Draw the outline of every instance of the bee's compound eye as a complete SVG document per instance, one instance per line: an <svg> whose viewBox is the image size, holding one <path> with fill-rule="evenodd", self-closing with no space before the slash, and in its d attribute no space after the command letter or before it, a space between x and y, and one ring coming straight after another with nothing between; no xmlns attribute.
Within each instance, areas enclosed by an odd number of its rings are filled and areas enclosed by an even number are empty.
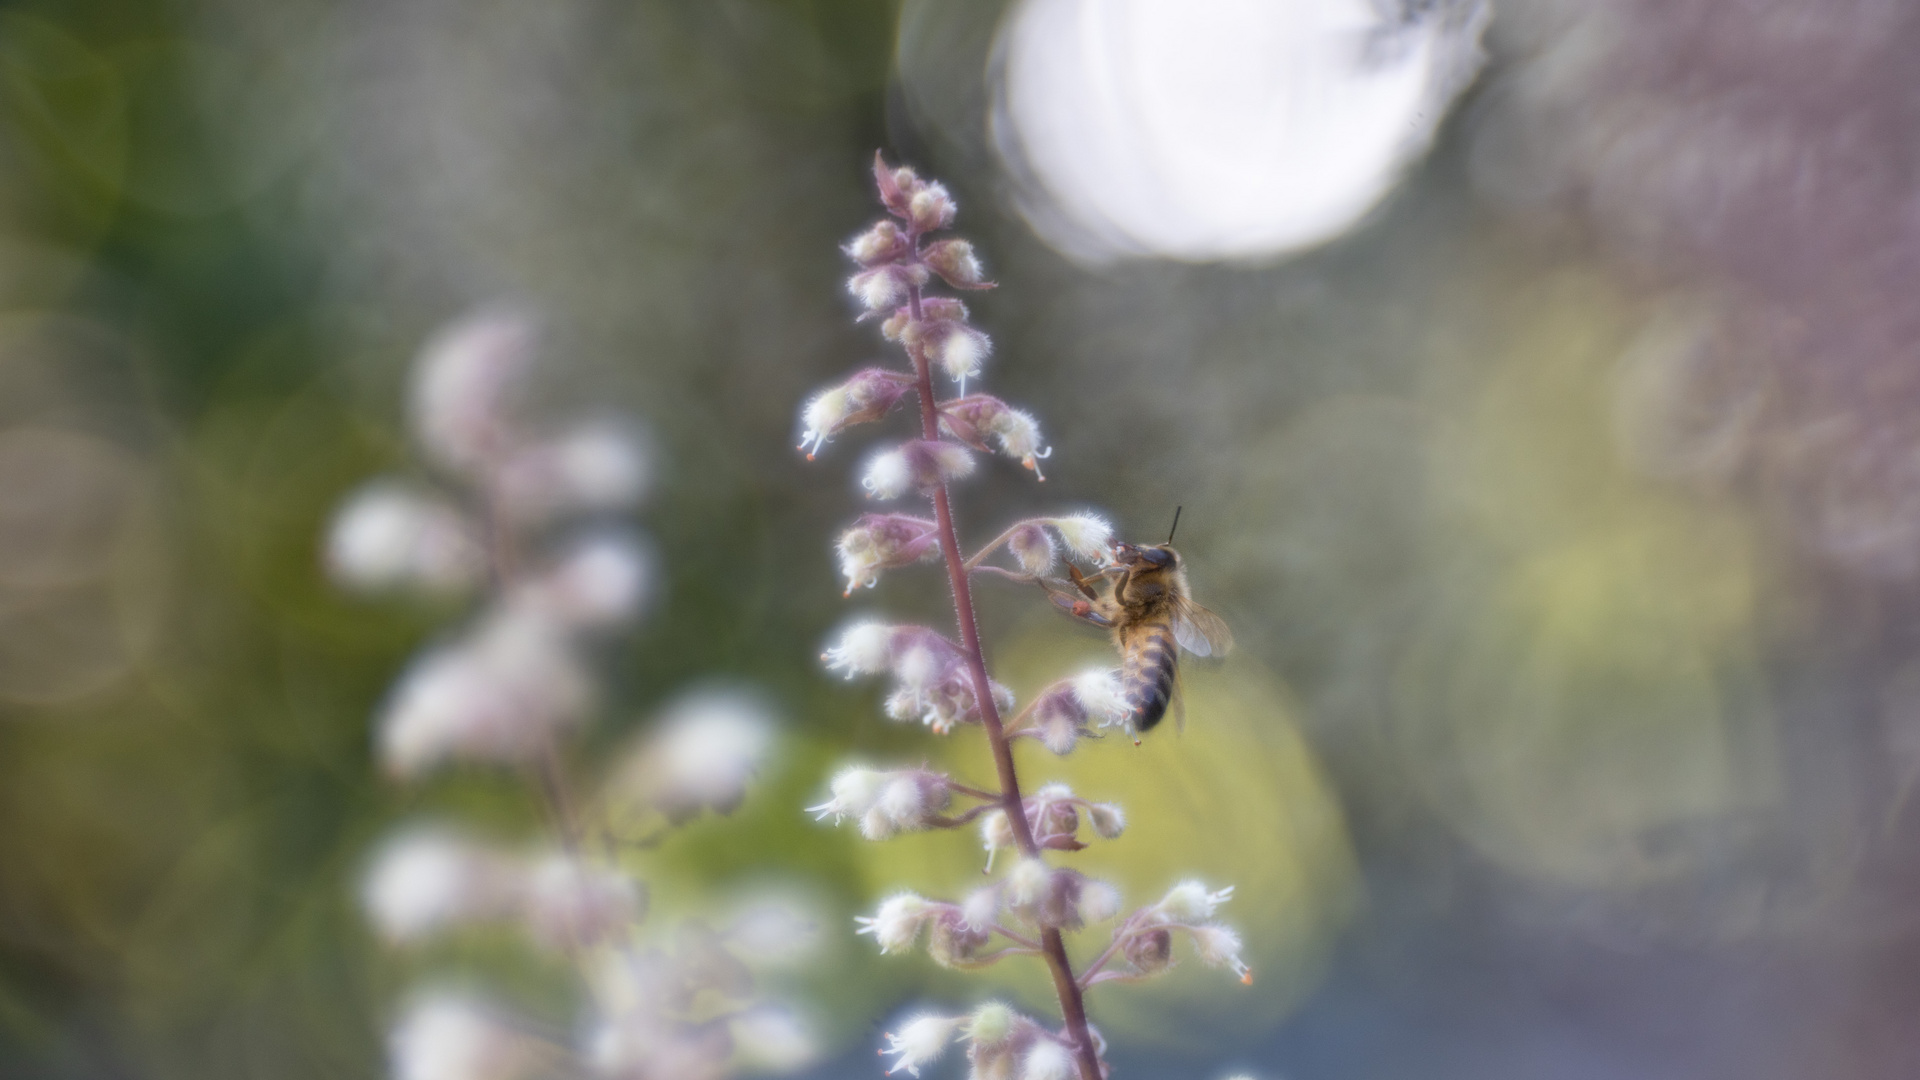
<svg viewBox="0 0 1920 1080"><path fill-rule="evenodd" d="M1141 557L1155 566L1163 568L1172 564L1175 558L1172 551L1163 547L1158 547L1140 550Z"/></svg>

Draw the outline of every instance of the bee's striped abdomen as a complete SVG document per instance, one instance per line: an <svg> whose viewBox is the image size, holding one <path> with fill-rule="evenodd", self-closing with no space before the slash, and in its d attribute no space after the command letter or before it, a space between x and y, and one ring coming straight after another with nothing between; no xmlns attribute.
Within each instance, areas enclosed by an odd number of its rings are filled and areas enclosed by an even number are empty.
<svg viewBox="0 0 1920 1080"><path fill-rule="evenodd" d="M1129 643L1122 676L1125 699L1132 709L1132 722L1136 731L1144 732L1157 725L1164 716L1173 694L1177 657L1177 644L1170 625L1157 623L1140 627Z"/></svg>

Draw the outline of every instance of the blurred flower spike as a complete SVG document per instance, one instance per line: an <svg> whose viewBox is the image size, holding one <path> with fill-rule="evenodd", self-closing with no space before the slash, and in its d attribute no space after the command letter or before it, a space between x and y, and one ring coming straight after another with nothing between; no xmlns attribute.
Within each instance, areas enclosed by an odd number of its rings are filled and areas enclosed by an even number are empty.
<svg viewBox="0 0 1920 1080"><path fill-rule="evenodd" d="M535 371L535 325L522 314L496 308L458 321L432 339L415 366L411 414L412 431L435 480L382 478L347 496L328 533L323 563L336 582L360 594L406 591L477 595L468 625L420 653L393 687L376 720L375 752L390 777L415 784L452 765L507 767L538 785L550 829L534 843L505 844L472 837L452 823L402 828L374 856L362 881L361 903L383 941L402 948L486 926L514 926L532 948L580 967L591 1024L577 1046L470 994L440 993L418 998L390 1031L390 1065L396 1080L514 1080L525 1076L584 1075L620 1080L723 1077L740 1069L790 1071L818 1054L813 1037L796 1012L758 998L753 963L777 963L805 949L814 921L804 913L760 911L716 929L694 919L668 931L644 932L649 893L615 856L703 812L730 813L774 753L778 724L769 706L745 686L712 686L678 696L596 777L576 776L566 759L565 740L583 730L605 698L587 647L636 623L656 591L657 574L650 544L622 517L640 506L652 476L638 427L607 415L550 427L529 422L519 397ZM882 388L864 390L859 408L871 410ZM723 1022L704 1011L724 1004Z"/></svg>
<svg viewBox="0 0 1920 1080"><path fill-rule="evenodd" d="M906 368L868 367L804 404L802 449L811 461L828 438L857 423L885 421L912 392L919 421L910 436L868 457L860 484L874 500L923 499L926 510L865 514L842 532L835 546L847 592L877 586L883 572L944 560L959 642L921 625L862 620L844 627L820 655L826 669L850 679L883 676L891 681L882 709L892 720L919 721L936 734L980 731L994 764L992 783L932 770L847 764L830 779L826 799L806 808L820 821L853 822L868 841L932 829L978 828L989 881L957 901L898 891L855 923L886 954L920 951L942 968L974 969L1019 956L1045 962L1058 995L1062 1026L1055 1030L995 1002L968 1016L918 1014L886 1035L887 1072L917 1076L957 1042L966 1044L972 1076L1011 1080L1106 1080L1105 1042L1087 1020L1084 993L1096 984L1155 976L1172 966L1174 936L1187 937L1202 962L1251 979L1237 934L1212 918L1232 892L1182 883L1157 904L1128 913L1118 888L1047 860L1124 836L1128 821L1121 805L1082 797L1063 784L1044 784L1024 795L1010 746L1027 737L1063 756L1110 726L1131 730L1136 709L1117 670L1100 667L1049 685L1017 712L1015 694L989 676L970 591L977 576L1040 586L1055 606L1094 622L1093 591L1078 565L1095 567L1094 579L1109 577L1116 558L1115 533L1105 516L1084 512L1017 520L969 558L960 554L952 488L981 468L974 455L1004 455L1042 479L1039 463L1051 455L1035 415L987 393L966 394L966 383L980 376L992 345L958 300L923 293L935 279L960 290L989 288L973 246L959 237L927 238L952 226L958 209L946 187L876 157L873 177L887 214L843 248L860 267L847 284L868 317L881 317L881 336L906 352ZM1076 972L1062 935L1111 926L1107 947ZM936 368L957 386L955 397L936 398ZM988 562L1003 551L1013 566ZM1065 562L1071 580L1053 577Z"/></svg>

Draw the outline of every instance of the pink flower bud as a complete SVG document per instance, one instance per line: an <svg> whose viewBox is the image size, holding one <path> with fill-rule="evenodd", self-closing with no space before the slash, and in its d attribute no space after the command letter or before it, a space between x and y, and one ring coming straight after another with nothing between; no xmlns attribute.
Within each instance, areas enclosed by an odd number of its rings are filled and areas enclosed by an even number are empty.
<svg viewBox="0 0 1920 1080"><path fill-rule="evenodd" d="M913 376L881 367L872 367L859 372L846 382L816 395L803 410L804 433L799 449L806 450L809 461L815 456L827 440L846 427L883 418L914 385Z"/></svg>
<svg viewBox="0 0 1920 1080"><path fill-rule="evenodd" d="M936 231L950 227L957 213L957 206L945 186L937 182L924 182L911 196L908 204L909 220L917 234Z"/></svg>
<svg viewBox="0 0 1920 1080"><path fill-rule="evenodd" d="M978 289L993 288L992 284L985 281L982 267L971 244L966 240L954 238L943 240L927 245L922 254L923 261L952 287L964 289Z"/></svg>
<svg viewBox="0 0 1920 1080"><path fill-rule="evenodd" d="M427 344L416 363L412 391L413 428L425 451L440 464L457 472L473 474L495 460L516 441L507 409L508 399L532 364L535 332L532 320L518 313L496 310L469 315L447 326Z"/></svg>
<svg viewBox="0 0 1920 1080"><path fill-rule="evenodd" d="M869 267L896 260L911 253L912 245L906 234L892 221L881 220L846 245L843 250L847 255L863 265Z"/></svg>
<svg viewBox="0 0 1920 1080"><path fill-rule="evenodd" d="M975 966L974 961L980 951L990 940L991 932L971 926L958 909L947 907L937 912L929 921L930 929L927 948L928 954L936 963L948 968Z"/></svg>
<svg viewBox="0 0 1920 1080"><path fill-rule="evenodd" d="M1172 933L1164 928L1154 928L1130 935L1122 947L1122 952L1137 971L1143 974L1155 974L1170 967L1172 954Z"/></svg>
<svg viewBox="0 0 1920 1080"><path fill-rule="evenodd" d="M859 519L852 528L843 533L837 545L842 573L847 577L847 596L857 587L876 585L880 571L899 568L935 558L939 553L937 524L930 520L895 514L868 514Z"/></svg>
<svg viewBox="0 0 1920 1080"><path fill-rule="evenodd" d="M951 443L914 439L874 458L868 465L862 484L873 498L894 499L913 489L927 493L949 481L971 475L975 462L965 448Z"/></svg>
<svg viewBox="0 0 1920 1080"><path fill-rule="evenodd" d="M1043 576L1051 572L1057 559L1057 550L1051 533L1039 524L1030 523L1017 528L1008 541L1008 548L1026 573L1036 577Z"/></svg>
<svg viewBox="0 0 1920 1080"><path fill-rule="evenodd" d="M922 302L922 322L966 322L969 316L968 310L961 301L948 297L925 297ZM914 322L909 308L903 307L897 310L882 323L882 334L887 340L905 343L908 339L908 329Z"/></svg>
<svg viewBox="0 0 1920 1080"><path fill-rule="evenodd" d="M1019 461L1043 480L1036 462L1051 455L1051 448L1042 447L1037 423L1030 414L1012 408L997 398L982 393L942 402L940 408L942 427L956 438L982 451L989 451L989 439L997 444L1000 452Z"/></svg>

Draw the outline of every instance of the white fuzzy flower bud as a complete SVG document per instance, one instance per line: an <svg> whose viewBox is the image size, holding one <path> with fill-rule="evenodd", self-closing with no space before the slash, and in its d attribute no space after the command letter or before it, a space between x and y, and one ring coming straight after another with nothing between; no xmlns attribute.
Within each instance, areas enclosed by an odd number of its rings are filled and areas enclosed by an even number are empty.
<svg viewBox="0 0 1920 1080"><path fill-rule="evenodd" d="M821 658L829 670L843 671L849 680L858 675L878 674L889 669L891 644L894 636L894 628L874 621L854 625L843 633L838 644L826 650Z"/></svg>
<svg viewBox="0 0 1920 1080"><path fill-rule="evenodd" d="M541 858L533 867L525 885L524 914L529 931L540 944L555 951L606 942L639 920L643 903L641 888L634 880L616 870L588 865L576 858L558 853Z"/></svg>
<svg viewBox="0 0 1920 1080"><path fill-rule="evenodd" d="M908 243L905 235L893 221L881 220L846 245L842 250L857 262L869 266L896 258L908 252Z"/></svg>
<svg viewBox="0 0 1920 1080"><path fill-rule="evenodd" d="M962 904L960 914L965 923L976 930L988 930L997 922L1000 910L1000 893L997 887L988 886L973 890Z"/></svg>
<svg viewBox="0 0 1920 1080"><path fill-rule="evenodd" d="M1016 529L1008 541L1008 548L1025 572L1036 577L1044 576L1053 570L1057 557L1057 550L1051 533L1039 524L1027 524Z"/></svg>
<svg viewBox="0 0 1920 1080"><path fill-rule="evenodd" d="M1052 870L1043 860L1036 857L1028 857L1022 859L1009 874L1005 882L1007 903L1016 908L1030 907L1047 898L1052 880Z"/></svg>
<svg viewBox="0 0 1920 1080"><path fill-rule="evenodd" d="M371 921L384 938L396 944L413 942L452 925L504 915L511 907L513 896L511 867L500 857L449 831L426 829L405 833L388 842L370 867L362 888L362 899Z"/></svg>
<svg viewBox="0 0 1920 1080"><path fill-rule="evenodd" d="M960 289L984 287L984 272L973 246L965 239L951 238L928 244L922 253L923 261L949 284Z"/></svg>
<svg viewBox="0 0 1920 1080"><path fill-rule="evenodd" d="M1208 891L1202 882L1195 880L1188 880L1176 884L1152 910L1155 921L1184 924L1197 924L1212 918L1219 906L1230 899L1234 890L1232 886L1216 891Z"/></svg>
<svg viewBox="0 0 1920 1080"><path fill-rule="evenodd" d="M906 301L909 288L925 284L928 279L927 268L917 265L887 264L868 269L852 276L848 282L848 290L870 312L878 312L895 307Z"/></svg>
<svg viewBox="0 0 1920 1080"><path fill-rule="evenodd" d="M1017 1031L1023 1018L1009 1006L996 1001L989 1001L977 1007L967 1020L965 1035L977 1050L990 1050L1004 1045Z"/></svg>
<svg viewBox="0 0 1920 1080"><path fill-rule="evenodd" d="M873 917L856 917L857 933L873 935L883 954L911 948L924 922L932 910L932 905L924 898L910 892L903 892L884 901Z"/></svg>
<svg viewBox="0 0 1920 1080"><path fill-rule="evenodd" d="M1124 811L1119 805L1111 803L1093 803L1088 808L1088 817L1095 833L1104 839L1114 839L1121 835L1125 828L1126 823Z"/></svg>
<svg viewBox="0 0 1920 1080"><path fill-rule="evenodd" d="M744 797L747 784L773 749L775 724L769 710L756 696L739 690L717 689L693 692L672 703L616 773L617 789L647 800L673 820L681 820L706 808L729 814Z"/></svg>
<svg viewBox="0 0 1920 1080"><path fill-rule="evenodd" d="M1039 479L1044 480L1037 462L1051 456L1051 448L1042 446L1038 423L1031 414L1015 409L1009 409L995 414L986 427L1006 455L1020 461L1023 466L1034 471Z"/></svg>
<svg viewBox="0 0 1920 1080"><path fill-rule="evenodd" d="M749 1068L774 1072L789 1072L807 1065L818 1057L820 1047L805 1024L789 1010L775 1006L760 1006L736 1015L730 1025L735 1048L743 1064Z"/></svg>
<svg viewBox="0 0 1920 1080"><path fill-rule="evenodd" d="M652 582L652 559L647 549L631 536L611 531L599 531L572 541L558 559L519 584L509 598L509 603L570 629L593 630L618 626L635 618L647 601Z"/></svg>
<svg viewBox="0 0 1920 1080"><path fill-rule="evenodd" d="M931 817L945 810L951 804L951 791L947 778L939 774L920 770L895 772L882 790L873 808L884 814L899 831L924 828Z"/></svg>
<svg viewBox="0 0 1920 1080"><path fill-rule="evenodd" d="M1034 1043L1022 1058L1018 1080L1076 1080L1078 1072L1072 1053L1063 1045L1051 1038L1042 1038Z"/></svg>
<svg viewBox="0 0 1920 1080"><path fill-rule="evenodd" d="M837 818L860 816L871 810L888 782L889 773L857 766L845 768L835 776L830 785L831 800L805 810L816 815L816 820L831 816Z"/></svg>
<svg viewBox="0 0 1920 1080"><path fill-rule="evenodd" d="M1095 515L1077 515L1049 520L1072 554L1083 561L1101 564L1111 561L1111 549L1114 535L1111 524Z"/></svg>
<svg viewBox="0 0 1920 1080"><path fill-rule="evenodd" d="M902 1071L917 1077L921 1067L937 1059L942 1055L965 1018L923 1015L907 1021L898 1034L888 1033L889 1044L881 1053L896 1055L896 1059L886 1075Z"/></svg>
<svg viewBox="0 0 1920 1080"><path fill-rule="evenodd" d="M946 325L940 333L929 335L927 351L930 360L958 384L962 393L968 379L978 376L992 349L991 339L985 333L965 324L953 323Z"/></svg>
<svg viewBox="0 0 1920 1080"><path fill-rule="evenodd" d="M1082 886L1079 897L1079 917L1086 922L1101 922L1115 917L1120 911L1123 899L1118 889L1110 883L1089 879Z"/></svg>
<svg viewBox="0 0 1920 1080"><path fill-rule="evenodd" d="M1229 928L1215 924L1193 927L1191 931L1198 954L1203 962L1212 967L1224 967L1233 970L1244 983L1252 984L1252 973L1240 956L1242 946L1238 934Z"/></svg>
<svg viewBox="0 0 1920 1080"><path fill-rule="evenodd" d="M1124 724L1132 714L1132 707L1126 699L1123 686L1117 672L1110 669L1098 669L1083 673L1072 680L1072 690L1088 718L1099 722L1102 727Z"/></svg>
<svg viewBox="0 0 1920 1080"><path fill-rule="evenodd" d="M613 422L594 421L578 425L560 436L516 449L499 466L492 479L493 505L506 517L520 523L539 523L567 514L623 511L637 506L644 496L650 480L650 466L638 436L627 426Z"/></svg>
<svg viewBox="0 0 1920 1080"><path fill-rule="evenodd" d="M989 869L993 860L999 850L1013 848L1017 841L1010 821L1004 810L995 809L983 815L980 821L980 831L988 859Z"/></svg>
<svg viewBox="0 0 1920 1080"><path fill-rule="evenodd" d="M330 577L346 587L369 592L401 587L416 587L437 592L469 588L485 575L485 555L474 523L451 504L392 481L375 481L353 494L335 515L328 537L326 559Z"/></svg>
<svg viewBox="0 0 1920 1080"><path fill-rule="evenodd" d="M957 213L957 206L945 186L937 182L925 182L911 197L908 206L909 216L915 230L922 233L944 229L951 225Z"/></svg>
<svg viewBox="0 0 1920 1080"><path fill-rule="evenodd" d="M471 999L451 994L439 994L421 999L411 1007L389 1035L389 1052L392 1072L396 1080L507 1080L527 1073L531 1064L531 1047L526 1037L506 1025L491 1009Z"/></svg>
<svg viewBox="0 0 1920 1080"><path fill-rule="evenodd" d="M414 664L394 691L379 721L380 754L387 769L408 778L446 759L470 759L517 764L544 750L558 730L581 720L591 700L591 684L575 657L546 621L509 612L486 620L468 640L429 653Z"/></svg>
<svg viewBox="0 0 1920 1080"><path fill-rule="evenodd" d="M516 441L505 413L506 398L531 365L535 330L530 319L515 313L493 310L468 316L446 327L423 349L415 368L411 405L414 430L427 453L439 463L461 473L475 473L499 458Z"/></svg>

